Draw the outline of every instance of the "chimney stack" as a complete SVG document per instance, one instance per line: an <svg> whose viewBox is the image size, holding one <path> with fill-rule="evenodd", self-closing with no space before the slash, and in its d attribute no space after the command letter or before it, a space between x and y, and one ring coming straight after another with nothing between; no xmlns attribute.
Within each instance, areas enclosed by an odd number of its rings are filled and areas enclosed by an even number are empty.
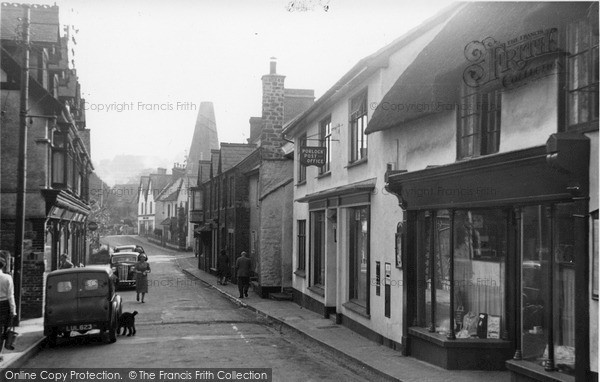
<svg viewBox="0 0 600 382"><path fill-rule="evenodd" d="M262 125L260 135L260 146L263 158L274 159L278 159L283 157L283 153L281 149L284 143L281 136L284 119L284 103L285 95L284 84L285 76L276 74L276 63L273 57L270 66L270 74L262 76L263 93L262 102Z"/></svg>

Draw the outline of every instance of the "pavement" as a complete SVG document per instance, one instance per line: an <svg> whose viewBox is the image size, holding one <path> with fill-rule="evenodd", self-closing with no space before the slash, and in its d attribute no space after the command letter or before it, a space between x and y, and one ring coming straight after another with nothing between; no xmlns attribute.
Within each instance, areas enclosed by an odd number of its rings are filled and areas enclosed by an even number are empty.
<svg viewBox="0 0 600 382"><path fill-rule="evenodd" d="M325 319L321 315L304 308L291 301L279 301L261 298L251 290L248 298L239 299L237 285L233 284L223 285L218 284L216 277L197 268L197 260L191 252L180 252L177 256L177 263L182 271L213 288L234 302L271 320L272 324L281 331L293 331L315 343L326 348L344 361L368 370L383 380L410 382L458 381L463 382L477 381L496 382L510 382L510 375L508 371L451 371L423 362L411 357L406 357L397 351L372 341L356 333L344 326L335 324L334 318ZM17 368L43 348L45 339L43 335L43 318L23 320L16 329L19 334L14 351L3 350L1 355L3 359L0 363L0 370L7 368Z"/></svg>

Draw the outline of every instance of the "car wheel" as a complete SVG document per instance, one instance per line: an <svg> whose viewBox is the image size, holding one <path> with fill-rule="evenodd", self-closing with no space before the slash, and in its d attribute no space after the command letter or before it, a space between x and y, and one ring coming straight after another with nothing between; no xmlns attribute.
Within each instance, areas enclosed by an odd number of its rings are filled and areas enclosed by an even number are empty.
<svg viewBox="0 0 600 382"><path fill-rule="evenodd" d="M57 343L57 333L56 331L52 331L47 338L48 344L49 347L52 348L56 347Z"/></svg>
<svg viewBox="0 0 600 382"><path fill-rule="evenodd" d="M108 333L108 337L109 343L114 343L117 341L117 337L118 325L116 320L115 320L112 326L109 330Z"/></svg>

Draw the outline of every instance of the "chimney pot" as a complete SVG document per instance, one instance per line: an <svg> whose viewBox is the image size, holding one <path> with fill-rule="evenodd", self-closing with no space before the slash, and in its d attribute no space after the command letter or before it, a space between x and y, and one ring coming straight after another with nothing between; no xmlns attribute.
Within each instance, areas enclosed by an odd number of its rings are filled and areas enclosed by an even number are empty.
<svg viewBox="0 0 600 382"><path fill-rule="evenodd" d="M275 57L271 57L270 66L270 74L276 74L276 63L277 65L276 59Z"/></svg>

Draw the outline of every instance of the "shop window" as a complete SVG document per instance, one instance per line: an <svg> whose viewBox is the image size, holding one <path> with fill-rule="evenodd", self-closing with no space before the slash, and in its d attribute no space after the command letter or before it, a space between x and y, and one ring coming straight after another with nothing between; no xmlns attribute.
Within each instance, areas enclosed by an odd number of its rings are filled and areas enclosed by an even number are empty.
<svg viewBox="0 0 600 382"><path fill-rule="evenodd" d="M350 116L349 120L350 134L350 163L367 158L367 151L368 147L367 140L367 135L364 133L367 126L367 91L365 91L350 100Z"/></svg>
<svg viewBox="0 0 600 382"><path fill-rule="evenodd" d="M463 159L496 153L499 151L501 118L501 92L498 90L493 90L485 93L465 85L462 88L458 116L457 149L457 159Z"/></svg>
<svg viewBox="0 0 600 382"><path fill-rule="evenodd" d="M348 296L349 300L365 308L367 307L368 282L367 268L369 261L369 207L348 208L349 216L349 291Z"/></svg>
<svg viewBox="0 0 600 382"><path fill-rule="evenodd" d="M306 252L306 220L297 220L297 270L303 271L305 270Z"/></svg>
<svg viewBox="0 0 600 382"><path fill-rule="evenodd" d="M423 327L428 327L430 331L459 338L499 338L504 327L505 307L505 272L507 219L505 213L500 210L458 210L453 212L448 210L420 212L417 217L417 269L416 308L415 325ZM492 324L485 333L476 331L480 315L484 315L487 321ZM451 328L451 315L455 325ZM451 306L451 296L453 296L453 306Z"/></svg>
<svg viewBox="0 0 600 382"><path fill-rule="evenodd" d="M311 251L313 268L311 285L324 286L325 280L325 224L325 211L317 211L311 213L312 238L312 253Z"/></svg>
<svg viewBox="0 0 600 382"><path fill-rule="evenodd" d="M572 213L572 204L558 204L552 207L540 206L525 206L521 212L521 284L522 292L521 343L522 359L546 366L549 358L557 369L567 373L573 373L575 368L575 286L574 223Z"/></svg>
<svg viewBox="0 0 600 382"><path fill-rule="evenodd" d="M319 127L319 141L321 146L326 148L326 163L319 168L319 174L324 174L330 172L331 158L331 115L320 122Z"/></svg>
<svg viewBox="0 0 600 382"><path fill-rule="evenodd" d="M567 90L567 130L598 129L598 120L599 112L598 108L599 80L598 68L599 64L598 37L598 27L586 19L567 25L567 66L568 74L567 79L568 83ZM595 13L598 12L596 3Z"/></svg>
<svg viewBox="0 0 600 382"><path fill-rule="evenodd" d="M298 179L297 183L302 183L306 181L306 166L304 165L298 160ZM307 138L306 134L305 134L300 137L299 142L299 147L303 147L307 145ZM299 154L300 150L298 150Z"/></svg>

